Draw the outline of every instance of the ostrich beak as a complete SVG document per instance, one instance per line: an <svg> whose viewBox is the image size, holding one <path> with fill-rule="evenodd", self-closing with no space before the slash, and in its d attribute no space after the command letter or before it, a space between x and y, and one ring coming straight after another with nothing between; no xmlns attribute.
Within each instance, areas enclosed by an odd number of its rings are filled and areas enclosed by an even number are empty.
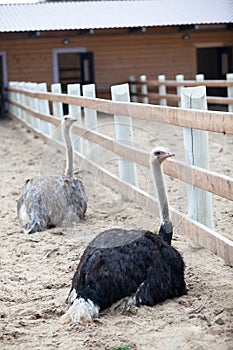
<svg viewBox="0 0 233 350"><path fill-rule="evenodd" d="M69 115L64 115L63 119L66 120L70 120L68 121L74 122L78 121L78 119L68 114Z"/></svg>
<svg viewBox="0 0 233 350"><path fill-rule="evenodd" d="M175 156L175 154L173 153L167 152L163 152L165 153L161 154L160 158L163 159L164 159Z"/></svg>

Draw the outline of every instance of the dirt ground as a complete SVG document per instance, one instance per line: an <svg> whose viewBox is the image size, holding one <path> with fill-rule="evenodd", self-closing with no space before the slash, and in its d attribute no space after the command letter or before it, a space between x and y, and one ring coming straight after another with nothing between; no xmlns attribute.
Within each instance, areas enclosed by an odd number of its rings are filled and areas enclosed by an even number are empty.
<svg viewBox="0 0 233 350"><path fill-rule="evenodd" d="M25 180L38 174L61 166L62 152L51 143L50 148L42 139L15 120L0 120L1 194L0 219L1 219L0 272L1 285L0 290L0 349L65 349L73 350L104 349L109 350L125 344L131 349L144 350L228 350L233 349L233 269L226 265L223 260L205 249L196 249L187 237L179 235L179 228L176 226L173 244L183 255L186 265L186 280L189 291L185 296L162 303L153 307L142 307L128 314L117 308L108 311L90 325L59 325L59 318L67 309L65 302L70 286L71 280L82 253L88 243L98 232L111 227L140 228L151 229L159 225L159 220L132 202L125 202L114 192L99 184L94 176L81 168L80 175L88 194L89 204L86 219L79 224L70 228L58 228L31 235L23 234L16 215L16 205L20 190ZM213 170L232 176L232 157L233 145L232 138L214 134L210 141L211 151L211 165ZM180 142L182 136L180 132L174 129L170 130L161 125L157 125L157 131L149 136L138 128L136 132L141 135L141 142L145 141L145 149L155 146L158 139L169 146L176 154L178 160L182 160L183 154ZM214 197L214 218L215 228L229 237L232 235L233 220L232 203ZM177 182L167 179L169 200L178 210L183 202L183 185L177 186ZM109 159L106 164L111 165Z"/></svg>

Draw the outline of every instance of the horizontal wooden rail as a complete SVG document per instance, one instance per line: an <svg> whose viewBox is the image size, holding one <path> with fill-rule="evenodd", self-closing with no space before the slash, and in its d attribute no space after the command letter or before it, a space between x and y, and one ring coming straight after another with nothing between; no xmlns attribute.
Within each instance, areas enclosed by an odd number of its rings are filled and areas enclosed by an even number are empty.
<svg viewBox="0 0 233 350"><path fill-rule="evenodd" d="M162 81L154 80L148 80L144 81L137 80L133 81L129 81L128 83L135 86L135 85L142 86L140 85L155 86L159 86L164 85L168 87L175 87L179 86L192 87L198 86L217 87L231 87L233 86L233 82L224 80L206 80L202 81L190 80L176 81L178 80L166 80Z"/></svg>
<svg viewBox="0 0 233 350"><path fill-rule="evenodd" d="M217 104L226 105L233 104L233 98L223 97L211 96L207 96L207 101L208 103Z"/></svg>
<svg viewBox="0 0 233 350"><path fill-rule="evenodd" d="M90 98L70 96L63 94L41 93L33 93L25 90L9 89L9 91L14 92L41 99L46 99L55 102L61 102L73 105L76 105L96 110L104 113L121 115L151 121L166 123L177 126L196 129L233 135L233 113L225 112L217 112L191 109L184 109L173 107L165 107L146 104L121 102L114 102L107 100L95 98Z"/></svg>
<svg viewBox="0 0 233 350"><path fill-rule="evenodd" d="M165 174L178 179L182 181L193 185L202 189L213 193L225 198L233 201L233 178L210 171L186 164L182 162L173 160L169 160L163 165ZM118 155L145 167L149 168L149 153L119 142L112 138L93 131L87 130L79 126L74 126L73 130L78 134L89 140L101 145L107 149Z"/></svg>
<svg viewBox="0 0 233 350"><path fill-rule="evenodd" d="M131 96L135 96L143 98L144 97L149 97L150 99L154 99L153 98L158 100L162 99L166 99L172 101L176 101L176 102L180 101L180 96L179 96L175 94L167 94L161 95L157 93L149 92L146 94L141 93L137 92L139 93L131 93ZM207 102L210 103L219 104L224 105L233 104L233 98L223 97L208 96L207 98Z"/></svg>
<svg viewBox="0 0 233 350"><path fill-rule="evenodd" d="M233 201L233 178L193 166L187 165L181 161L168 160L163 166L165 174L178 179L186 183L188 183L222 197ZM149 166L149 153L119 142L112 138L94 131L88 130L80 126L76 126L72 127L74 132L88 140L96 143L118 155L126 159L148 168ZM60 125L61 120L51 115L45 115L38 113L15 102L10 102L14 105L21 108L28 113L37 118L51 123L56 126Z"/></svg>
<svg viewBox="0 0 233 350"><path fill-rule="evenodd" d="M161 95L157 93L149 92L147 94L139 93L131 93L131 96L137 96L142 98L145 97L149 97L151 99L165 99L173 101L177 101L176 102L180 100L180 97L177 95L173 94L169 94Z"/></svg>

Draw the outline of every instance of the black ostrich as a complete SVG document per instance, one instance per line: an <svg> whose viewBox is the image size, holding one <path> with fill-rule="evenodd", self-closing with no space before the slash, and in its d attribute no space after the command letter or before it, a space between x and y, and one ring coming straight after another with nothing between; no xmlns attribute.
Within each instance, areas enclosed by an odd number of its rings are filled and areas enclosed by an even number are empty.
<svg viewBox="0 0 233 350"><path fill-rule="evenodd" d="M171 244L173 229L169 214L168 202L161 169L162 161L174 155L162 149L156 149L151 152L150 159L150 165L159 198L161 223L159 235L145 230L130 230L115 228L104 231L92 240L84 252L73 278L71 288L67 301L71 305L66 314L62 316L61 323L78 322L87 322L98 316L99 312L109 307L115 302L127 296L131 296L131 303L137 306L144 305L152 306L167 299L184 295L187 291L184 276L184 262L180 254Z"/></svg>

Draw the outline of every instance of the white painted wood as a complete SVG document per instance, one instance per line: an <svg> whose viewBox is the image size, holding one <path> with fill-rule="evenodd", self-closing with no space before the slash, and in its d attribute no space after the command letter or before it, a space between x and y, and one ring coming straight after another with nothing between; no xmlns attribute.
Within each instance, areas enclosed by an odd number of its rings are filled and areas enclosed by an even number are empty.
<svg viewBox="0 0 233 350"><path fill-rule="evenodd" d="M178 75L176 75L176 81L180 83L180 82L184 82L184 75L180 74ZM181 92L182 86L177 86L176 90L177 92L177 94L180 98L181 96ZM182 106L181 105L181 100L179 100L178 103L178 107Z"/></svg>
<svg viewBox="0 0 233 350"><path fill-rule="evenodd" d="M49 102L48 100L44 99L39 99L38 104L38 108L40 113L47 115L50 115ZM52 126L50 123L41 120L40 127L40 131L44 134L50 137L52 136ZM37 92L47 93L47 84L45 83L41 83L37 84Z"/></svg>
<svg viewBox="0 0 233 350"><path fill-rule="evenodd" d="M166 85L159 85L158 89L160 97L161 96L167 95L166 94ZM165 98L160 98L160 105L165 106L167 106L167 99ZM158 77L158 81L161 82L165 82L166 80L166 76L164 75L159 75Z"/></svg>
<svg viewBox="0 0 233 350"><path fill-rule="evenodd" d="M8 93L8 97L9 101L13 101L17 102L15 97L15 93L10 90L14 88L14 82L12 81L10 81L8 85L8 89L9 89ZM12 103L9 103L9 114L14 115L14 109L13 109L14 107Z"/></svg>
<svg viewBox="0 0 233 350"><path fill-rule="evenodd" d="M202 81L203 83L204 79L204 74L197 74L196 77L196 81Z"/></svg>
<svg viewBox="0 0 233 350"><path fill-rule="evenodd" d="M23 120L24 120L25 114L25 112L20 108L14 106L14 111L17 116L18 116ZM24 101L21 93L14 93L14 98L16 101L17 102L22 103L22 101ZM23 89L23 82L16 82L14 83L16 88L21 89L19 90Z"/></svg>
<svg viewBox="0 0 233 350"><path fill-rule="evenodd" d="M17 114L18 118L22 119L21 108L19 108L15 106L11 103L9 105L9 113L15 116L16 116ZM20 94L9 90L8 95L9 100L14 101L12 102L20 103ZM10 84L8 85L9 89L14 89L18 88L17 82L12 82L14 81L8 83ZM18 113L16 112L19 111Z"/></svg>
<svg viewBox="0 0 233 350"><path fill-rule="evenodd" d="M27 99L26 95L22 94L20 94L20 102L25 108L27 105ZM23 110L23 118L26 123L29 124L28 119L28 114L27 112ZM21 81L23 82L20 82L20 87L22 90L26 90L25 81Z"/></svg>
<svg viewBox="0 0 233 350"><path fill-rule="evenodd" d="M85 125L86 129L94 131L98 131L98 127L97 112L95 109L84 108L84 113ZM100 160L99 153L99 147L94 143L90 141L86 141L87 147L87 158L99 164ZM96 98L95 84L86 84L88 85L83 85L83 96L89 98Z"/></svg>
<svg viewBox="0 0 233 350"><path fill-rule="evenodd" d="M121 142L133 146L134 141L133 136L133 131L132 118L116 114L114 114L115 129L116 139ZM121 180L128 182L138 187L138 182L136 164L127 160L123 158L119 158L118 162L119 176ZM112 100L114 101L129 102L130 98L129 93L129 84L121 84L123 85L111 86L111 92Z"/></svg>
<svg viewBox="0 0 233 350"><path fill-rule="evenodd" d="M12 109L13 115L16 115L23 120L23 112L21 108L15 106L14 105ZM12 95L13 100L16 102L21 103L21 95L22 94L13 92ZM13 88L14 88L18 89L17 88L21 89L22 87L22 83L20 87L20 83L16 82L13 82Z"/></svg>
<svg viewBox="0 0 233 350"><path fill-rule="evenodd" d="M208 132L194 129L184 128L184 143L186 158L188 164L197 166L209 170L210 166L209 159L209 155ZM212 196L211 193L202 190L196 187L188 185L188 194L189 216L203 224L211 228L213 227ZM201 109L207 109L206 90L206 86L198 86L200 87L186 88L181 88L181 104L182 108Z"/></svg>
<svg viewBox="0 0 233 350"><path fill-rule="evenodd" d="M143 94L147 94L148 92L148 88L146 82L147 80L147 76L145 75L141 75L140 77L140 81L143 82L144 82L146 83L141 86L141 93ZM149 102L149 98L146 96L142 98L142 102L146 104L150 103Z"/></svg>
<svg viewBox="0 0 233 350"><path fill-rule="evenodd" d="M130 86L130 91L131 101L133 102L137 102L137 88L136 84L132 84L131 82ZM136 82L134 81L136 80L134 75L130 75L129 77L129 81L132 82ZM132 94L134 95L131 95Z"/></svg>
<svg viewBox="0 0 233 350"><path fill-rule="evenodd" d="M233 98L233 86L229 86L228 88L227 86L227 90L228 98ZM226 76L227 81L229 82L233 82L233 73L228 73ZM228 112L229 112L233 113L233 104L228 104Z"/></svg>
<svg viewBox="0 0 233 350"><path fill-rule="evenodd" d="M81 107L76 105L69 104L68 106L68 110L69 114L76 118L77 118L77 125L82 126L82 122ZM81 91L80 84L78 83L74 84L68 84L67 87L67 94L70 96L81 96ZM82 154L83 152L83 143L81 135L77 136L79 137L76 136L74 143L74 149Z"/></svg>
<svg viewBox="0 0 233 350"><path fill-rule="evenodd" d="M40 111L39 110L39 100L35 97L30 97L29 101L29 105L32 110L36 112ZM40 131L40 120L39 118L31 117L31 122L33 126L36 130L36 131ZM32 92L36 92L37 90L37 83L29 83L28 86L28 90Z"/></svg>
<svg viewBox="0 0 233 350"><path fill-rule="evenodd" d="M19 95L21 105L26 106L26 96L22 93L20 93L20 97ZM27 112L23 110L22 111L22 119L27 123L28 123L27 116ZM20 82L18 86L21 90L24 90L25 88L25 82Z"/></svg>
<svg viewBox="0 0 233 350"><path fill-rule="evenodd" d="M30 97L26 95L25 94L24 101L24 105L29 108L30 108ZM25 114L26 122L30 125L32 125L32 122L30 113L26 112ZM29 84L28 82L24 82L23 89L27 91L29 91L28 84Z"/></svg>
<svg viewBox="0 0 233 350"><path fill-rule="evenodd" d="M53 115L61 119L63 118L63 103L61 102L52 102L52 105ZM62 142L63 142L63 138L62 131L60 126L58 126L55 130L53 127L53 132L54 138L59 140ZM62 92L60 83L56 83L51 85L51 92L58 94L61 94Z"/></svg>
<svg viewBox="0 0 233 350"><path fill-rule="evenodd" d="M63 116L63 106L62 102L52 102L53 114L55 116L59 118L62 118ZM51 85L51 91L52 93L61 94L62 92L61 88L61 84L60 83L56 83Z"/></svg>

